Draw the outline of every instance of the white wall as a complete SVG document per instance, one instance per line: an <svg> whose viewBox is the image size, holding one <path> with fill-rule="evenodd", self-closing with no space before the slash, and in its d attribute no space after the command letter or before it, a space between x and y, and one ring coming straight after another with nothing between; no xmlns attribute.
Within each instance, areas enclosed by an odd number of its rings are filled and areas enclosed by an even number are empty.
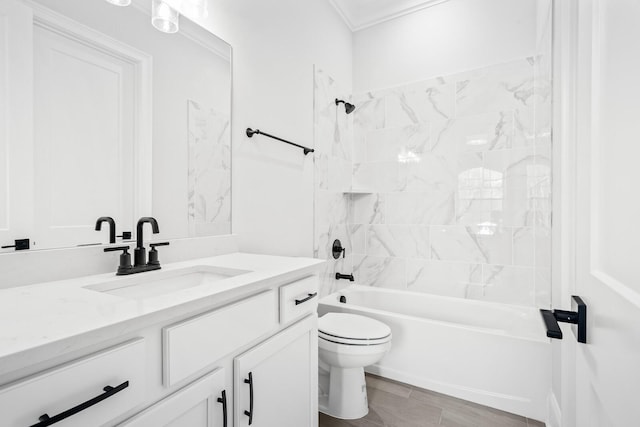
<svg viewBox="0 0 640 427"><path fill-rule="evenodd" d="M233 187L232 228L241 238L241 250L246 251L311 257L313 242L313 155L304 156L302 151L262 136L246 137L245 129L250 126L303 145L313 146L313 63L332 73L351 93L352 63L352 34L327 0L209 0L209 18L199 21L203 26L233 45Z"/></svg>
<svg viewBox="0 0 640 427"><path fill-rule="evenodd" d="M210 18L199 23L233 46L233 214L233 232L241 236L241 250L277 254L312 256L313 242L313 156L303 156L302 151L260 136L248 139L243 132L246 127L258 128L302 144L313 145L313 63L318 64L331 73L351 92L352 65L352 35L327 0L209 0ZM59 250L9 254L0 257L0 270L4 273L0 288L112 271L117 267L117 259L102 253L102 248L73 248ZM235 250L224 238L214 239L186 239L166 250L162 261L167 262ZM38 265L38 272L34 271L33 265Z"/></svg>
<svg viewBox="0 0 640 427"><path fill-rule="evenodd" d="M536 38L536 0L452 0L354 33L354 89L355 93L383 88L482 67L534 54Z"/></svg>

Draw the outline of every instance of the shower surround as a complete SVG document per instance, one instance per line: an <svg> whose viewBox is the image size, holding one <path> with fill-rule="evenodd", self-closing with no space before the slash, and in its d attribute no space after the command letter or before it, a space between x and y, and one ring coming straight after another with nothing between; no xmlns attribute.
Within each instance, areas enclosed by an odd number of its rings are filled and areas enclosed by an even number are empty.
<svg viewBox="0 0 640 427"><path fill-rule="evenodd" d="M360 284L404 289L435 294L531 306L548 306L550 286L550 228L551 212L550 123L535 122L551 116L537 113L550 105L550 81L537 77L536 58L529 57L480 69L399 87L356 96L354 159L353 188L371 191L369 195L351 195L350 226L354 256L354 270Z"/></svg>
<svg viewBox="0 0 640 427"><path fill-rule="evenodd" d="M540 54L478 69L401 86L356 95L353 128L343 109L336 109L331 89L335 84L327 74L316 69L315 113L316 145L321 150L316 165L316 256L330 260L323 281L323 294L343 288L349 283L336 282L331 275L336 271L354 273L358 284L519 305L549 307L550 281L551 172L551 100L550 63L548 55ZM348 258L332 262L330 247L334 238L340 238L347 248ZM345 173L352 162L352 174Z"/></svg>

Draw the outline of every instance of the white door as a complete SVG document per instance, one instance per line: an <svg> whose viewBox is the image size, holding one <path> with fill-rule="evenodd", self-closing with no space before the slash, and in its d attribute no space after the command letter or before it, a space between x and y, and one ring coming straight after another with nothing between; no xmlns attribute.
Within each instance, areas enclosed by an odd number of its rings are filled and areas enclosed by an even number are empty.
<svg viewBox="0 0 640 427"><path fill-rule="evenodd" d="M576 425L580 427L628 427L640 425L640 84L640 2L636 0L579 0L578 128L577 151L576 279L575 292L583 298L588 307L588 329L587 344L576 344ZM572 335L564 338L575 340Z"/></svg>
<svg viewBox="0 0 640 427"><path fill-rule="evenodd" d="M235 415L235 427L316 427L318 418L317 405L317 333L315 333L313 317L307 318L234 359Z"/></svg>
<svg viewBox="0 0 640 427"><path fill-rule="evenodd" d="M157 403L143 412L118 425L118 427L225 427L232 425L230 420L232 403L230 394L225 389L225 369L219 369L214 372L206 375Z"/></svg>
<svg viewBox="0 0 640 427"><path fill-rule="evenodd" d="M33 61L31 49L32 29L32 10L20 2L13 0L0 0L0 246L10 245L14 239L32 238L33 192L33 164L32 99Z"/></svg>
<svg viewBox="0 0 640 427"><path fill-rule="evenodd" d="M107 232L95 233L94 228L96 219L101 216L113 216L120 230L133 224L135 174L135 129L134 116L136 97L135 64L111 52L106 52L101 44L88 37L78 40L76 36L64 34L46 27L35 25L34 30L34 65L35 103L34 107L35 175L35 224L41 247L69 246L86 243L106 242Z"/></svg>

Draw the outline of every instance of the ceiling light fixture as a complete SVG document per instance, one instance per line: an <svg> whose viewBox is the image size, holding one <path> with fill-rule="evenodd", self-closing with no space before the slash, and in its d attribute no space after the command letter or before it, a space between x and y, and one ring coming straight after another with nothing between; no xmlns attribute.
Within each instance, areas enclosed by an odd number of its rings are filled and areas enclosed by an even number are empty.
<svg viewBox="0 0 640 427"><path fill-rule="evenodd" d="M166 33L176 33L179 29L179 13L162 0L152 0L152 23L155 28Z"/></svg>
<svg viewBox="0 0 640 427"><path fill-rule="evenodd" d="M121 6L123 7L128 6L131 4L131 0L105 0L109 3L117 6Z"/></svg>

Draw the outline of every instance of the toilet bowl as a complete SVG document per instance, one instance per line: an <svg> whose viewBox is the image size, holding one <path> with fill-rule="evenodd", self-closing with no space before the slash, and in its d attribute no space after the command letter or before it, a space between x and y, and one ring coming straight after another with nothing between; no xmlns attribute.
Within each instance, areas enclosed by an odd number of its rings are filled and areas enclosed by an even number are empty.
<svg viewBox="0 0 640 427"><path fill-rule="evenodd" d="M366 416L368 412L367 392L364 374L364 367L378 362L391 347L391 329L383 323L373 319L358 315L342 313L328 313L318 319L319 363L319 408L321 412L336 418L347 419L357 419Z"/></svg>

